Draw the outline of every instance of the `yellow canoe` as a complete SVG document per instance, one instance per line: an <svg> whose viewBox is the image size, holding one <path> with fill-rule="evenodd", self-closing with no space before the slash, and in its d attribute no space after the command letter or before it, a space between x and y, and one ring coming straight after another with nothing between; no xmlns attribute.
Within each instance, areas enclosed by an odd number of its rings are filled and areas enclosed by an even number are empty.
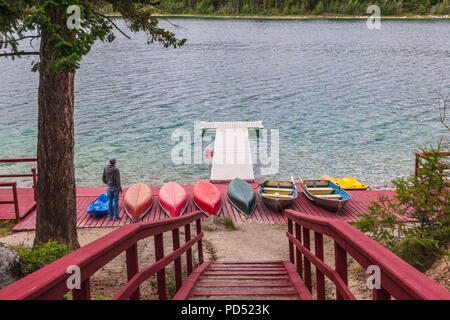
<svg viewBox="0 0 450 320"><path fill-rule="evenodd" d="M330 180L337 184L341 187L346 190L364 190L368 188L368 186L361 183L356 180L356 178L352 177L346 177L342 179L337 179L324 174L323 179L326 180Z"/></svg>

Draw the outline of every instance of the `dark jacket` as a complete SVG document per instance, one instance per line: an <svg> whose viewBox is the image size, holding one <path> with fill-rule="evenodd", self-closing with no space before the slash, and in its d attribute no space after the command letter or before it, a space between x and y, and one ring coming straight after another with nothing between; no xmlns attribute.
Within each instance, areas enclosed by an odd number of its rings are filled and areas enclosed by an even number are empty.
<svg viewBox="0 0 450 320"><path fill-rule="evenodd" d="M103 175L102 178L103 182L109 186L116 187L118 187L120 192L122 192L120 176L120 173L118 168L114 166L109 165L104 167Z"/></svg>

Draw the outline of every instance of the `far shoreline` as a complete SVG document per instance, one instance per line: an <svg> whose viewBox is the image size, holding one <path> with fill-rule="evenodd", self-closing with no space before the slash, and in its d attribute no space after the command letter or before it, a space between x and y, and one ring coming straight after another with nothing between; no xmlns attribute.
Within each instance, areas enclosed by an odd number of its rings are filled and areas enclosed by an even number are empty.
<svg viewBox="0 0 450 320"><path fill-rule="evenodd" d="M325 20L329 19L338 20L367 19L372 16L367 15L365 16L337 15L333 14L313 15L229 15L213 14L209 15L205 14L169 14L155 13L151 16L165 18L191 18L214 19L250 19L273 20ZM450 18L450 15L416 15L410 14L412 15L384 16L379 17L383 20L445 20ZM113 15L117 17L121 15Z"/></svg>

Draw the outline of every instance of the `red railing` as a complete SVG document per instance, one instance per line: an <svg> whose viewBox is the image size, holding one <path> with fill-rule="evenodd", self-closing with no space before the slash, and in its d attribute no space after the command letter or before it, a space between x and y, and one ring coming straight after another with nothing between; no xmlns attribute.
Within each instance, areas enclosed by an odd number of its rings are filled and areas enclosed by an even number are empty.
<svg viewBox="0 0 450 320"><path fill-rule="evenodd" d="M419 175L418 174L418 171L420 167L420 162L419 158L427 159L423 152L419 152L415 154L415 176ZM439 154L445 154L446 156L450 156L450 151L442 151L444 152L439 152Z"/></svg>
<svg viewBox="0 0 450 320"><path fill-rule="evenodd" d="M17 183L15 182L0 182L0 187L11 187L12 189L13 200L8 200L0 201L0 204L14 204L15 216L16 223L19 223L20 221L20 217L18 200L17 189Z"/></svg>
<svg viewBox="0 0 450 320"><path fill-rule="evenodd" d="M19 178L32 177L33 181L33 191L34 201L36 201L36 195L37 173L37 163L31 169L31 174L14 174L0 175L0 178ZM16 182L6 182L1 185L0 186L12 186L13 196L14 202L10 202L6 201L0 202L0 204L9 204L14 203L15 209L16 218L16 222L19 222L20 218L19 213L19 206L17 194L17 186ZM6 159L0 159L0 163L16 163L33 162L37 162L37 158L8 158Z"/></svg>
<svg viewBox="0 0 450 320"><path fill-rule="evenodd" d="M295 264L298 272L308 289L312 292L312 282L311 265L316 268L316 298L322 300L326 298L325 287L325 276L333 282L336 288L336 299L356 299L348 287L347 274L347 254L357 261L366 271L369 266L377 266L380 271L380 281L381 287L373 289L373 300L380 300L393 298L398 299L427 299L450 300L450 293L394 254L346 222L338 220L333 220L305 215L293 210L286 210L285 213L288 220L288 232L290 261ZM333 269L324 262L323 241L323 234L334 239L335 259L335 269ZM310 231L314 232L314 254L311 250Z"/></svg>
<svg viewBox="0 0 450 320"><path fill-rule="evenodd" d="M30 299L58 299L71 290L66 283L71 276L74 266L79 267L81 287L77 289L72 289L73 300L90 300L90 293L89 278L106 264L123 252L126 251L127 276L129 281L112 299L140 299L140 284L156 273L159 299L167 299L166 279L165 267L174 262L175 281L177 291L182 285L182 269L181 256L186 252L186 266L188 275L193 272L193 265L192 248L197 242L198 248L198 258L200 265L203 261L203 256L201 222L202 212L198 211L180 217L146 223L139 223L126 225L114 231L79 249L0 290L0 300L7 299L15 300ZM138 265L138 257L137 242L142 239L154 236L156 262L140 271ZM164 256L163 233L172 231L173 250L169 255ZM180 227L184 227L185 235L185 242L181 247L179 231ZM196 236L191 239L191 225L194 221L196 225Z"/></svg>

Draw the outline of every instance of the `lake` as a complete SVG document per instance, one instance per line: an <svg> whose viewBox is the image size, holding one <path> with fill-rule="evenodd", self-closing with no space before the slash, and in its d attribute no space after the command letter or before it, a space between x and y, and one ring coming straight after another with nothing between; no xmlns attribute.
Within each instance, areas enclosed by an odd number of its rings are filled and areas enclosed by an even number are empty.
<svg viewBox="0 0 450 320"><path fill-rule="evenodd" d="M441 137L448 146L449 134L439 122L439 113L436 106L439 89L449 90L450 58L450 20L382 20L381 30L368 30L365 20L245 20L237 19L169 19L176 26L160 21L181 38L188 38L184 47L177 49L167 49L157 44L147 45L145 34L131 34L131 41L120 35L112 44L97 43L89 55L85 57L76 76L75 103L75 157L77 186L102 186L101 177L103 167L111 156L116 156L125 187L140 181L155 186L173 180L185 185L208 177L208 163L175 165L170 155L177 142L172 139L175 129L184 129L194 135L194 124L199 121L251 121L262 120L265 127L279 132L279 161L278 172L270 177L288 178L295 173L309 178L320 177L325 173L335 177L354 176L373 187L390 186L391 179L413 173L414 155L422 146L436 143ZM31 157L36 155L38 75L30 72L33 56L15 60L0 59L0 157ZM1 173L29 170L30 164L0 167ZM255 169L256 179L262 179L260 164ZM204 145L211 139L206 135Z"/></svg>

